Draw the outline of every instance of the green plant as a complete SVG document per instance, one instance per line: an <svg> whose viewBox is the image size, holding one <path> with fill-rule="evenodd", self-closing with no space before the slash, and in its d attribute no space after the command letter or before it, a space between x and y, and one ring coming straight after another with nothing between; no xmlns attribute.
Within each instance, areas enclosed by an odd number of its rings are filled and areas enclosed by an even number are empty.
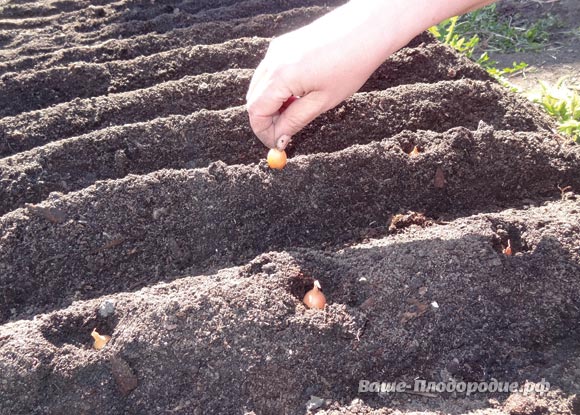
<svg viewBox="0 0 580 415"><path fill-rule="evenodd" d="M480 39L477 35L472 36L468 41L465 37L460 37L460 35L455 32L456 25L459 17L455 16L445 20L439 24L428 29L436 38L444 43L449 45L460 52L466 55L467 57L472 58L475 48L479 43Z"/></svg>
<svg viewBox="0 0 580 415"><path fill-rule="evenodd" d="M487 51L483 52L477 59L473 58L474 53L480 42L480 37L476 34L467 39L456 33L456 27L460 17L456 16L444 21L438 25L430 28L429 30L436 38L452 47L469 58L475 61L486 69L488 73L504 85L514 89L505 78L505 75L512 74L522 71L529 65L525 62L513 63L512 67L497 69L497 62L491 59Z"/></svg>
<svg viewBox="0 0 580 415"><path fill-rule="evenodd" d="M518 51L534 49L544 44L549 38L547 30L557 24L552 17L538 20L527 28L514 26L512 20L504 21L499 18L495 4L460 17L456 16L446 20L436 26L431 27L429 31L438 39L478 63L493 77L503 85L517 92L521 92L506 79L506 75L513 75L526 69L529 65L524 62L513 62L512 67L497 68L497 62L490 58L489 52L495 50L510 51ZM532 101L538 103L545 111L556 119L559 131L572 137L576 142L580 143L580 95L577 88L570 88L565 85L564 79L560 79L555 85L550 85L541 81L539 90L526 94ZM476 60L474 56L477 50L483 50ZM484 38L485 47L480 46Z"/></svg>
<svg viewBox="0 0 580 415"><path fill-rule="evenodd" d="M545 82L539 82L539 89L527 94L532 101L538 103L549 114L555 117L559 131L574 138L577 143L580 143L580 95L577 88L568 87L565 83L565 78L561 78L555 85L551 85Z"/></svg>
<svg viewBox="0 0 580 415"><path fill-rule="evenodd" d="M497 68L497 62L490 59L486 52L478 59L477 63L481 64L492 77L496 79L499 83L515 92L521 92L518 88L509 82L506 77L508 75L513 75L524 71L529 65L524 62L513 62L511 67Z"/></svg>
<svg viewBox="0 0 580 415"><path fill-rule="evenodd" d="M552 15L530 22L516 15L508 17L500 15L497 10L497 3L467 14L459 18L454 29L459 36L469 38L477 35L481 40L479 45L482 52L518 52L536 50L542 47L549 39L549 30L561 26L561 22Z"/></svg>

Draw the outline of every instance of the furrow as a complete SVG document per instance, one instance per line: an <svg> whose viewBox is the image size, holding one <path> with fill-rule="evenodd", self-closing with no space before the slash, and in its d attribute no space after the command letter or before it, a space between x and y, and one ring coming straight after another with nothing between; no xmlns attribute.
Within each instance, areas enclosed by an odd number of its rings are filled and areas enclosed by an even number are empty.
<svg viewBox="0 0 580 415"><path fill-rule="evenodd" d="M158 83L207 72L216 72L232 68L255 68L264 55L268 45L268 39L249 38L229 41L219 45L202 45L191 48L182 48L125 61L116 61L98 64L92 63L81 63L37 71L5 74L0 80L0 116L10 116L26 111L36 110L74 99L128 91L151 86ZM378 89L387 85L393 86L418 82L436 82L441 80L466 78L484 80L490 78L485 71L467 59L459 56L450 49L424 34L413 41L414 47L404 48L390 57L376 72L365 85L366 90Z"/></svg>
<svg viewBox="0 0 580 415"><path fill-rule="evenodd" d="M148 89L83 100L76 100L47 109L0 119L0 155L5 156L24 151L54 141L78 135L109 126L148 120L172 114L185 114L201 109L219 109L242 104L251 72L250 70L231 70L222 73L187 77L179 81L172 81ZM549 118L540 112L529 102L492 83L468 80L444 81L434 84L402 85L384 93L370 105L369 112L355 112L362 122L371 125L378 120L387 124L378 126L380 133L384 133L383 129L401 131L401 126L409 124L407 117L410 113L419 114L415 128L441 131L459 125L474 129L480 120L489 120L501 129L514 129L524 131L535 131L539 129L550 129L553 125ZM303 131L301 137L317 136L321 133L314 128L330 128L319 124L312 124ZM454 94L465 98L470 105L468 112L457 106L457 99ZM340 117L352 119L353 114L347 105L347 110L340 112ZM391 113L393 117L384 118L379 115ZM208 81L216 81L212 86Z"/></svg>
<svg viewBox="0 0 580 415"><path fill-rule="evenodd" d="M67 47L93 44L111 39L117 39L152 33L160 34L173 30L205 22L230 20L250 17L256 14L277 13L297 7L313 6L321 2L314 0L269 0L247 0L230 4L226 1L224 5L214 4L211 8L200 9L199 5L187 3L151 6L141 10L147 14L143 15L137 10L128 9L122 4L115 7L90 7L84 10L61 15L56 18L51 17L26 21L20 19L12 21L0 20L0 29L25 30L18 35L13 35L13 40L2 53L6 59L10 52L6 49L16 49L22 56L40 53L39 44L42 43L44 52L61 48L65 43ZM53 25L58 23L62 28L62 34L56 39L53 32ZM34 49L26 49L26 43L34 33ZM341 1L333 0L334 6ZM46 29L41 26L51 24Z"/></svg>
<svg viewBox="0 0 580 415"><path fill-rule="evenodd" d="M246 38L229 41L216 45L203 45L176 49L126 61L117 61L102 63L80 63L37 71L4 74L0 79L0 116L10 116L23 112L41 109L77 98L85 98L146 88L161 83L203 73L213 73L235 68L253 68L257 66L267 47L269 40L258 38Z"/></svg>
<svg viewBox="0 0 580 415"><path fill-rule="evenodd" d="M242 265L195 277L187 273L177 280L128 293L124 292L90 301L76 301L62 310L0 326L1 354L4 372L0 390L11 413L31 413L39 406L65 412L77 409L80 395L85 408L100 408L105 415L129 412L149 413L155 408L173 407L186 397L185 409L201 408L203 413L235 413L240 406L257 413L302 414L310 389L322 379L333 379L333 387L323 395L332 400L350 402L359 396L359 379L373 379L379 367L383 378L409 382L429 376L456 358L454 375L467 380L494 353L485 375L525 381L536 367L539 351L543 362L558 357L557 371L551 364L541 375L564 371L579 357L574 335L580 315L575 305L580 294L578 251L574 234L568 230L579 222L580 203L568 201L506 213L476 215L390 237L338 253L302 249L264 254ZM500 223L527 235L521 241L529 245L519 258L509 258L493 249ZM312 278L320 279L329 303L323 314L306 310L300 299L312 285ZM368 394L366 411L360 402L344 413L376 414L385 398ZM112 335L112 340L99 354L91 349L91 329ZM96 312L106 299L116 307L113 316L103 317ZM549 379L561 395L573 382ZM270 390L283 391L284 399L268 394ZM221 399L210 398L216 390L221 390ZM22 394L23 386L38 393ZM562 346L561 339L573 340Z"/></svg>
<svg viewBox="0 0 580 415"><path fill-rule="evenodd" d="M76 7L66 7L66 10L59 10L57 6L53 8L46 9L44 14L34 16L34 11L29 8L20 9L19 13L29 15L25 17L10 17L0 14L0 30L10 31L16 35L17 40L19 35L34 34L38 37L49 38L54 30L54 25L60 25L61 32L73 32L85 22L91 22L92 26L105 25L120 18L119 11L125 9L126 11L126 1L116 1L108 4L96 2L80 2L80 8Z"/></svg>
<svg viewBox="0 0 580 415"><path fill-rule="evenodd" d="M171 81L140 90L85 99L78 99L49 108L0 119L0 156L25 150L53 141L111 126L148 120L173 114L186 114L202 109L220 109L243 104L252 71L247 69L233 69L215 74L206 74L185 77L177 81Z"/></svg>
<svg viewBox="0 0 580 415"><path fill-rule="evenodd" d="M170 277L189 267L199 270L236 263L260 253L289 247L336 246L357 239L372 227L386 230L391 214L404 210L424 211L426 215L455 214L496 206L516 206L524 200L558 196L560 185L580 186L578 171L580 148L558 144L550 134L529 134L526 141L512 132L494 132L490 126L482 124L476 132L457 127L444 133L408 132L370 144L352 146L339 152L295 157L282 172L271 171L261 165L225 165L221 160L204 169L184 170L161 170L148 175L98 182L89 188L66 195L53 194L48 201L11 212L0 218L0 294L5 300L0 306L1 319L15 317L27 310L34 312L51 305L56 291L64 302L72 296L90 298L110 292L111 288L126 290L133 286ZM423 151L413 158L406 152L416 144Z"/></svg>
<svg viewBox="0 0 580 415"><path fill-rule="evenodd" d="M78 46L62 49L47 53L38 53L32 51L33 56L25 56L24 51L16 49L9 52L14 54L13 59L0 63L0 73L19 70L23 68L30 68L42 63L56 66L74 62L105 62L115 60L126 60L145 55L149 55L170 49L201 44L214 44L237 38L250 36L269 37L287 32L308 23L328 12L329 8L321 7L306 7L275 14L267 14L243 19L195 24L185 28L175 29L163 34L151 33L137 36L127 39L113 39L90 46Z"/></svg>
<svg viewBox="0 0 580 415"><path fill-rule="evenodd" d="M201 0L195 1L185 0L180 2L172 1L167 1L161 6L164 13L175 13L175 8L188 12L186 13L195 14L221 8L225 8L242 2L244 0ZM156 18L161 13L148 5L143 5L142 7L130 9L125 18L126 21L144 21Z"/></svg>
<svg viewBox="0 0 580 415"><path fill-rule="evenodd" d="M110 24L105 27L96 27L90 26L85 28L81 27L77 28L74 39L77 44L88 44L121 37L126 38L147 33L165 33L172 30L206 22L216 22L239 19L250 18L257 14L275 14L301 7L320 6L321 2L317 0L248 0L201 10L196 6L185 3L167 8L165 13L148 20L122 22ZM345 1L343 0L332 0L324 2L326 7L333 7Z"/></svg>
<svg viewBox="0 0 580 415"><path fill-rule="evenodd" d="M37 2L27 1L23 2L11 1L10 4L4 5L0 10L0 19L18 19L18 20L35 17L52 17L57 15L74 11L81 10L92 5L104 5L108 3L114 3L117 1L103 0L66 0L64 1L49 1Z"/></svg>
<svg viewBox="0 0 580 415"><path fill-rule="evenodd" d="M66 31L77 32L81 37L84 32L90 32L101 28L108 32L111 26L118 28L125 26L130 27L132 23L138 25L144 22L157 19L165 15L177 15L180 10L186 11L185 15L196 14L211 14L212 10L226 8L236 3L241 3L240 0L220 0L200 2L194 2L187 0L180 2L173 1L138 4L134 2L129 3L125 0L109 2L105 1L75 2L77 7L66 7L69 11L64 11L57 8L46 8L38 15L29 5L12 7L7 14L0 13L0 28L4 29L19 30L36 29L35 33L45 36L50 36L50 28L41 29L42 26L75 23L61 28Z"/></svg>
<svg viewBox="0 0 580 415"><path fill-rule="evenodd" d="M156 119L149 122L109 128L54 143L0 160L0 215L28 203L37 203L54 191L65 193L87 187L97 180L123 177L128 174L142 174L165 168L205 167L212 162L220 160L228 164L255 163L265 156L265 148L254 136L247 121L247 114L243 107L217 111L201 111L190 115ZM503 97L505 91L493 84L466 80L433 84L400 86L387 90L357 94L340 106L318 118L295 138L295 144L288 148L290 156L342 150L354 144L367 144L404 131L429 130L441 132L460 125L475 130L481 120L499 131L515 128L525 131L546 131L532 105L515 96ZM457 99L473 108L472 112L454 112ZM433 101L439 105L429 107Z"/></svg>

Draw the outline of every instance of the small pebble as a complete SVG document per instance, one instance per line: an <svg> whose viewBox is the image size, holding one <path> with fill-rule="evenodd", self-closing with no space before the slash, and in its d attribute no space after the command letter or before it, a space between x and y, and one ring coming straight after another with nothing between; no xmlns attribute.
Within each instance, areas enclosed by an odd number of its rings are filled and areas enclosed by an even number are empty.
<svg viewBox="0 0 580 415"><path fill-rule="evenodd" d="M351 401L351 406L362 406L364 404L363 400L359 398L356 398Z"/></svg>
<svg viewBox="0 0 580 415"><path fill-rule="evenodd" d="M108 299L102 302L99 307L98 313L100 317L106 318L114 314L115 312L116 302L112 300Z"/></svg>
<svg viewBox="0 0 580 415"><path fill-rule="evenodd" d="M262 271L268 274L271 274L275 272L277 267L275 263L267 263L262 266Z"/></svg>
<svg viewBox="0 0 580 415"><path fill-rule="evenodd" d="M325 402L325 400L319 397L315 396L311 396L310 400L306 403L307 410L311 411L320 408Z"/></svg>

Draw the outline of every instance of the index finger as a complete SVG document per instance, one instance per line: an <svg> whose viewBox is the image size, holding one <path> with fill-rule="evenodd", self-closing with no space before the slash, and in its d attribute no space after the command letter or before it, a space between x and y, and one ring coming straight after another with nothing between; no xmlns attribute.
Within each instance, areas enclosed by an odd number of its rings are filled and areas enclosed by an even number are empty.
<svg viewBox="0 0 580 415"><path fill-rule="evenodd" d="M255 85L252 91L249 91L247 99L247 109L249 114L250 124L252 129L258 138L269 148L276 148L276 143L275 120L280 114L280 110L286 100L292 96L292 93L283 87L277 82L270 80L266 80L262 78Z"/></svg>

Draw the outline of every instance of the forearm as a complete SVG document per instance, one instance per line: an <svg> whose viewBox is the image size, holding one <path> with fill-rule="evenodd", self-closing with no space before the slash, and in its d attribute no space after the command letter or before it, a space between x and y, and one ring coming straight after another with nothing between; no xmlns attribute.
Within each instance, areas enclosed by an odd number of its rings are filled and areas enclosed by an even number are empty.
<svg viewBox="0 0 580 415"><path fill-rule="evenodd" d="M330 31L344 33L356 38L360 49L358 53L362 59L361 63L365 62L374 67L373 70L395 51L403 47L414 37L428 28L450 17L463 14L494 2L494 0L353 0L314 23L319 26L319 30L326 33Z"/></svg>
<svg viewBox="0 0 580 415"><path fill-rule="evenodd" d="M414 36L424 30L450 17L467 13L495 2L495 0L352 0L343 6L346 17L350 16L352 20L362 22L366 24L372 23L375 27L380 28L384 31L391 27L398 27L401 32ZM385 34L393 34L391 30Z"/></svg>

